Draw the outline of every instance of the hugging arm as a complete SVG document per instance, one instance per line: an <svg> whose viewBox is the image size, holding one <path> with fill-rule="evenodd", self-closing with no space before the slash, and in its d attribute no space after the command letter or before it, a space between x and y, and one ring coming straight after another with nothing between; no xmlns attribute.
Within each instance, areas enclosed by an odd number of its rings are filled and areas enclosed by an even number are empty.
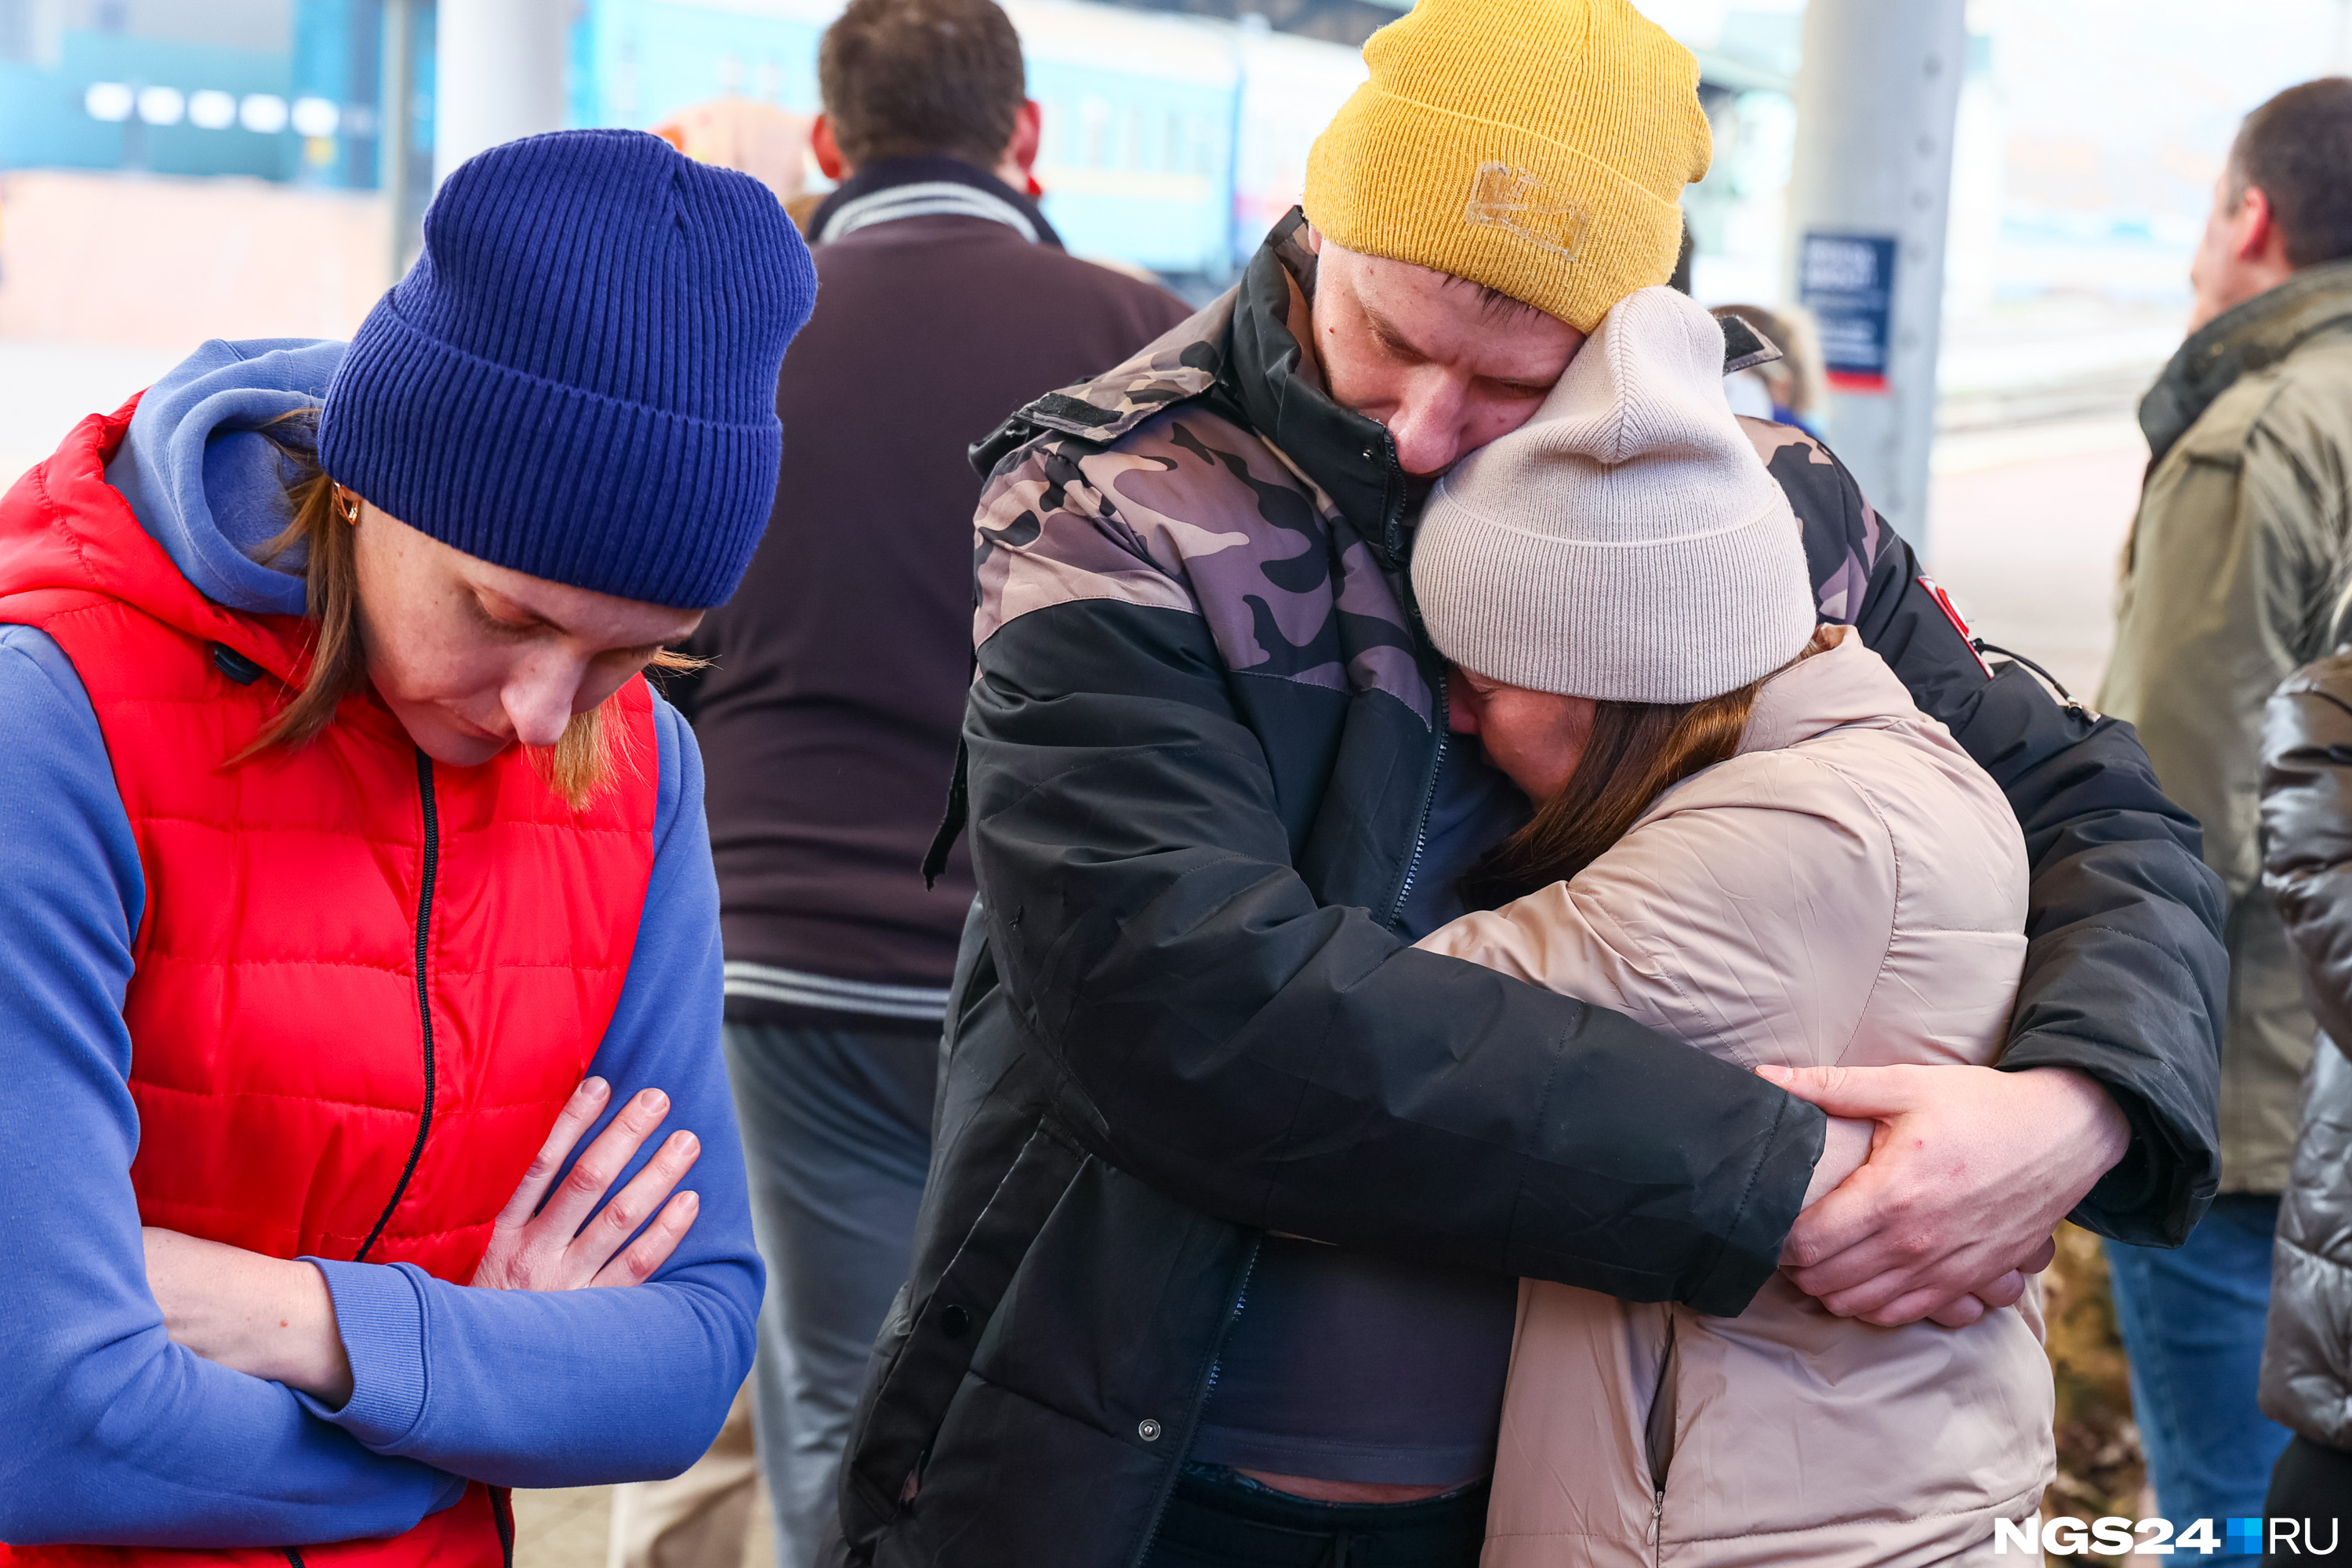
<svg viewBox="0 0 2352 1568"><path fill-rule="evenodd" d="M1018 616L984 644L967 719L971 840L990 949L1017 1026L1063 1075L1061 1120L1092 1152L1189 1205L1226 1219L1350 1246L1563 1281L1635 1300L1679 1300L1711 1312L1737 1312L1769 1274L1822 1147L1822 1117L1757 1079L1606 1012L1462 962L1409 949L1368 909L1320 902L1299 873L1262 742L1235 712L1227 672L1198 616L1111 601L1077 601ZM1350 722L1423 723L1393 700L1296 685L1298 700L1390 704Z"/></svg>
<svg viewBox="0 0 2352 1568"><path fill-rule="evenodd" d="M2060 704L2021 666L1990 677L1922 578L1916 556L1866 508L1846 470L1814 443L1787 440L1767 460L1799 513L1825 617L1851 621L1903 679L1922 709L1943 722L2003 789L2022 826L2030 861L2028 954L2000 1069L2033 1084L1967 1091L1992 1158L1978 1169L2007 1169L1982 1190L1996 1209L2039 1217L2054 1191L2086 1227L2136 1244L2178 1244L2208 1204L2218 1182L2218 1040L2227 967L2220 936L2223 908L2220 884L2200 858L2197 824L2165 797L2129 726ZM2116 1109L2110 1113L2063 1091L2064 1082L2095 1083ZM1873 1111L1822 1100L1843 1115Z"/></svg>

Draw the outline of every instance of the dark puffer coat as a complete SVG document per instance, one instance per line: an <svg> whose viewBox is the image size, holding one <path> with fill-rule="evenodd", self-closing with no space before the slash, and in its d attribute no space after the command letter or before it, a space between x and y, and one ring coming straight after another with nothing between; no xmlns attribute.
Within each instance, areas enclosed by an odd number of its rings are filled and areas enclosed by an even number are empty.
<svg viewBox="0 0 2352 1568"><path fill-rule="evenodd" d="M2275 900L2302 966L2308 997L2326 1040L2352 1043L2352 648L2312 663L2284 683L2267 704L2261 812L2264 883ZM2274 1242L2273 1292L2258 1397L2263 1413L2315 1443L2352 1451L2352 1058L2322 1044L2306 1075L2305 1110Z"/></svg>

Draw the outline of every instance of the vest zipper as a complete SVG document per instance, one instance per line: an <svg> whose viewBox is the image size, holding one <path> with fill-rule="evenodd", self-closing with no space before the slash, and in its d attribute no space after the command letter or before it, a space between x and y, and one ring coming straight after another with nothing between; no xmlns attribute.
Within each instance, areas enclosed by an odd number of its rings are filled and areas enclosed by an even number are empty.
<svg viewBox="0 0 2352 1568"><path fill-rule="evenodd" d="M500 1544L504 1568L514 1568L515 1527L512 1510L510 1489L492 1488L489 1492L494 1521Z"/></svg>
<svg viewBox="0 0 2352 1568"><path fill-rule="evenodd" d="M282 1547L281 1551L289 1563L289 1568L305 1568L304 1561L299 1551L291 1547Z"/></svg>
<svg viewBox="0 0 2352 1568"><path fill-rule="evenodd" d="M364 1261L404 1195L421 1157L432 1124L435 1098L435 1058L427 968L431 910L437 873L438 844L437 814L431 760L420 748L415 758L423 822L423 854L415 929L415 979L421 1034L424 1100L415 1141L390 1201L353 1260Z"/></svg>

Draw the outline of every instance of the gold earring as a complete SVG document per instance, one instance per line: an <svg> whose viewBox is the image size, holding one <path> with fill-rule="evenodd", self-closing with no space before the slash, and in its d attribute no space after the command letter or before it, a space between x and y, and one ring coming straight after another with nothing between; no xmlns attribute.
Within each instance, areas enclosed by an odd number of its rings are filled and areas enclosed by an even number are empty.
<svg viewBox="0 0 2352 1568"><path fill-rule="evenodd" d="M338 488L337 500L342 503L339 509L347 523L356 525L360 519L360 501L355 498L346 499L344 492Z"/></svg>

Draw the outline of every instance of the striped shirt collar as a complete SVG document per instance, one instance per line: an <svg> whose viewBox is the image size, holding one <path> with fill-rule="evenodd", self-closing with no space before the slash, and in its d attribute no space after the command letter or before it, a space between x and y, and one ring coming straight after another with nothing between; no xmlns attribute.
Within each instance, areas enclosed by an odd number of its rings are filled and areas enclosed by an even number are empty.
<svg viewBox="0 0 2352 1568"><path fill-rule="evenodd" d="M954 216L982 218L1009 227L1030 242L1061 247L1061 240L1034 203L992 175L961 160L942 157L900 157L877 160L856 172L822 203L809 222L814 243L831 242L874 225L919 216Z"/></svg>

